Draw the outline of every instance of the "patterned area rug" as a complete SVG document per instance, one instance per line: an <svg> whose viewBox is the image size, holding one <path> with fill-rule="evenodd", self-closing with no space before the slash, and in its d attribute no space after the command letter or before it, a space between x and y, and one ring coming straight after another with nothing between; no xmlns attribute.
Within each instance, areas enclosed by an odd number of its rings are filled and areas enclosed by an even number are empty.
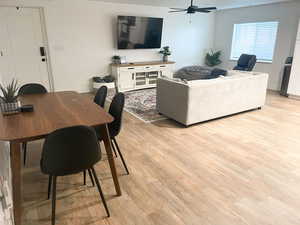
<svg viewBox="0 0 300 225"><path fill-rule="evenodd" d="M147 123L149 123L160 120L166 119L166 117L159 115L156 109L156 88L150 88L152 89L147 89L139 90L135 91L125 92L125 105L124 109L128 112L134 115L134 116ZM114 89L110 89L108 93L107 100L111 102L112 99L115 94L115 90Z"/></svg>

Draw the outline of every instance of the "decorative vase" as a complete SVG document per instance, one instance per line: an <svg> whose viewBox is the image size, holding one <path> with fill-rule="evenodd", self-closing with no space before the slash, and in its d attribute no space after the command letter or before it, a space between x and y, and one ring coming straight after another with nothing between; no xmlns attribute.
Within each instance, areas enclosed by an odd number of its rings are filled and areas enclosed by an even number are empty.
<svg viewBox="0 0 300 225"><path fill-rule="evenodd" d="M164 55L163 58L163 62L167 62L168 60L168 55Z"/></svg>
<svg viewBox="0 0 300 225"><path fill-rule="evenodd" d="M16 102L9 103L1 102L0 104L0 108L3 115L8 115L15 114L20 112L20 105L21 107L20 101L16 101Z"/></svg>

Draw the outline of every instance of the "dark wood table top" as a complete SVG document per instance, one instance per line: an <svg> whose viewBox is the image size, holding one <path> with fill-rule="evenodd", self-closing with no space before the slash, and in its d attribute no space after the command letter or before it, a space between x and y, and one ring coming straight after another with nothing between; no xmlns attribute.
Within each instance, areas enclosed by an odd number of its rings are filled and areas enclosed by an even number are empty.
<svg viewBox="0 0 300 225"><path fill-rule="evenodd" d="M27 140L45 136L55 130L66 127L78 125L95 126L106 124L113 121L113 117L87 97L75 92L68 91L66 92L56 92L44 94L27 95L20 98L21 103L22 105L31 104L34 106L34 112L29 112L6 116L0 115L0 140L6 141Z"/></svg>

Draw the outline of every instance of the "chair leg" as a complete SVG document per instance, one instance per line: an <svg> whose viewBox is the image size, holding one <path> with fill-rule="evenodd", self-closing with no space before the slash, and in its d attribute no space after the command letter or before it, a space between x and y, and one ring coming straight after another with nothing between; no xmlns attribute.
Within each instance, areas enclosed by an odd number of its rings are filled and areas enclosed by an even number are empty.
<svg viewBox="0 0 300 225"><path fill-rule="evenodd" d="M129 170L128 169L125 161L119 147L115 138L112 138L112 141L115 145L117 149L118 153L119 154L123 164L128 175L129 175Z"/></svg>
<svg viewBox="0 0 300 225"><path fill-rule="evenodd" d="M49 201L50 197L52 183L52 177L50 174L48 184L48 198L47 198Z"/></svg>
<svg viewBox="0 0 300 225"><path fill-rule="evenodd" d="M90 169L88 169L88 173L91 180L93 186L95 186L94 180Z"/></svg>
<svg viewBox="0 0 300 225"><path fill-rule="evenodd" d="M107 206L106 201L103 194L98 178L95 171L93 167L92 166L91 170L95 180L100 196L104 205L104 207L106 211L108 217L110 217L110 213Z"/></svg>
<svg viewBox="0 0 300 225"><path fill-rule="evenodd" d="M53 190L52 195L52 218L51 216L52 225L55 225L55 221L56 207L56 185L57 177L55 176L53 176L53 188L52 192Z"/></svg>
<svg viewBox="0 0 300 225"><path fill-rule="evenodd" d="M84 181L84 185L86 185L86 170L84 170L83 173Z"/></svg>
<svg viewBox="0 0 300 225"><path fill-rule="evenodd" d="M27 151L27 142L23 142L22 144L23 152L23 158L24 162L23 162L25 167L26 163Z"/></svg>
<svg viewBox="0 0 300 225"><path fill-rule="evenodd" d="M113 146L113 142L111 140L111 145L116 158L117 158L117 152L114 145Z"/></svg>

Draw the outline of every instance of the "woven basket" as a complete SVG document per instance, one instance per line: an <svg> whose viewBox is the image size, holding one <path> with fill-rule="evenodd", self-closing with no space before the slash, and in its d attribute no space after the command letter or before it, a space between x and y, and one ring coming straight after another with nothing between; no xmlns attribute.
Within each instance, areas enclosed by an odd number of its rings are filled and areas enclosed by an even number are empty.
<svg viewBox="0 0 300 225"><path fill-rule="evenodd" d="M0 104L0 108L3 115L8 115L15 114L20 112L20 102L18 101L11 103L5 103L1 102Z"/></svg>

